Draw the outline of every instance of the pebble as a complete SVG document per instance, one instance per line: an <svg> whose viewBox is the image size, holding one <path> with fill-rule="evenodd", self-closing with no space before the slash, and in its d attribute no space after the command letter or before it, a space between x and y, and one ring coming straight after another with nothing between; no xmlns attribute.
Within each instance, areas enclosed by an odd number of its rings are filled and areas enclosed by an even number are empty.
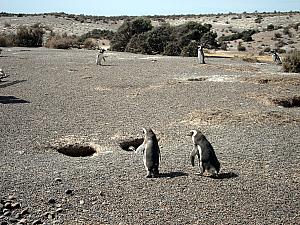
<svg viewBox="0 0 300 225"><path fill-rule="evenodd" d="M48 201L49 204L55 204L56 202L56 200L52 198L51 197Z"/></svg>
<svg viewBox="0 0 300 225"><path fill-rule="evenodd" d="M11 212L9 211L7 211L3 213L4 217L5 215L6 217L11 215Z"/></svg>
<svg viewBox="0 0 300 225"><path fill-rule="evenodd" d="M64 210L61 208L60 208L56 209L57 214L58 213L60 213Z"/></svg>
<svg viewBox="0 0 300 225"><path fill-rule="evenodd" d="M21 215L24 215L29 213L29 209L27 208L26 208L21 211Z"/></svg>
<svg viewBox="0 0 300 225"><path fill-rule="evenodd" d="M14 218L19 219L21 218L21 214L20 213L16 213L14 217Z"/></svg>
<svg viewBox="0 0 300 225"><path fill-rule="evenodd" d="M69 189L68 189L64 192L68 195L69 195L73 193L73 190Z"/></svg>
<svg viewBox="0 0 300 225"><path fill-rule="evenodd" d="M62 204L56 204L56 206L55 204L56 208L61 208L62 206Z"/></svg>
<svg viewBox="0 0 300 225"><path fill-rule="evenodd" d="M60 178L55 178L55 182L62 182L62 179Z"/></svg>
<svg viewBox="0 0 300 225"><path fill-rule="evenodd" d="M79 204L80 202L80 205L83 205L85 203L84 200L80 200Z"/></svg>
<svg viewBox="0 0 300 225"><path fill-rule="evenodd" d="M42 224L42 221L40 220L36 220L32 222L32 225Z"/></svg>
<svg viewBox="0 0 300 225"><path fill-rule="evenodd" d="M17 209L21 208L21 204L17 202L18 203L14 203L11 205L13 209Z"/></svg>
<svg viewBox="0 0 300 225"><path fill-rule="evenodd" d="M28 221L24 218L22 218L19 222L19 224L26 224L27 222Z"/></svg>
<svg viewBox="0 0 300 225"><path fill-rule="evenodd" d="M15 218L11 218L8 220L12 223L17 223L19 221Z"/></svg>
<svg viewBox="0 0 300 225"><path fill-rule="evenodd" d="M8 196L8 200L15 200L17 198L13 195L9 195L11 196Z"/></svg>
<svg viewBox="0 0 300 225"><path fill-rule="evenodd" d="M5 203L4 208L9 209L13 208L12 207L12 204L10 202L6 202L8 203Z"/></svg>
<svg viewBox="0 0 300 225"><path fill-rule="evenodd" d="M54 213L49 213L48 218L49 220L50 218L50 220L55 218L55 217Z"/></svg>

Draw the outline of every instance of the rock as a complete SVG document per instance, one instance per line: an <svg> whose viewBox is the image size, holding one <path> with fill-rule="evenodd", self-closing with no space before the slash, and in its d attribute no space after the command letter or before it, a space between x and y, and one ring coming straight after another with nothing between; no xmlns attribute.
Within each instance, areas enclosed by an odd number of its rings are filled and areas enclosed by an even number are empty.
<svg viewBox="0 0 300 225"><path fill-rule="evenodd" d="M62 182L62 179L61 178L57 178L56 177L55 182Z"/></svg>
<svg viewBox="0 0 300 225"><path fill-rule="evenodd" d="M29 214L29 210L30 209L26 208L21 211L21 215Z"/></svg>
<svg viewBox="0 0 300 225"><path fill-rule="evenodd" d="M57 210L56 208L56 213L60 213L64 210L62 208L58 208Z"/></svg>
<svg viewBox="0 0 300 225"><path fill-rule="evenodd" d="M55 207L57 208L61 208L62 206L62 204L56 204Z"/></svg>
<svg viewBox="0 0 300 225"><path fill-rule="evenodd" d="M15 200L17 198L13 195L9 195L11 196L8 196L8 200Z"/></svg>
<svg viewBox="0 0 300 225"><path fill-rule="evenodd" d="M5 215L6 217L11 215L11 212L9 211L7 211L3 213L4 217Z"/></svg>
<svg viewBox="0 0 300 225"><path fill-rule="evenodd" d="M21 208L21 204L17 202L18 203L14 203L11 205L13 209L17 209Z"/></svg>
<svg viewBox="0 0 300 225"><path fill-rule="evenodd" d="M82 205L84 204L84 200L80 200L79 204Z"/></svg>
<svg viewBox="0 0 300 225"><path fill-rule="evenodd" d="M55 204L56 202L56 200L52 198L51 197L48 201L49 204Z"/></svg>
<svg viewBox="0 0 300 225"><path fill-rule="evenodd" d="M69 195L73 194L73 190L69 189L68 189L64 192L68 195Z"/></svg>
<svg viewBox="0 0 300 225"><path fill-rule="evenodd" d="M42 221L40 220L36 220L32 222L32 225L42 224Z"/></svg>
<svg viewBox="0 0 300 225"><path fill-rule="evenodd" d="M55 217L54 213L49 213L48 218L49 220L50 218L50 220L55 218Z"/></svg>
<svg viewBox="0 0 300 225"><path fill-rule="evenodd" d="M5 203L4 208L8 209L12 209L12 204L10 202L6 202L8 203Z"/></svg>
<svg viewBox="0 0 300 225"><path fill-rule="evenodd" d="M19 221L15 218L10 218L9 221L14 224L18 222Z"/></svg>
<svg viewBox="0 0 300 225"><path fill-rule="evenodd" d="M51 213L48 212L46 212L41 215L44 217L49 217L47 216Z"/></svg>
<svg viewBox="0 0 300 225"><path fill-rule="evenodd" d="M16 213L14 217L14 218L19 219L21 218L21 214L20 213Z"/></svg>
<svg viewBox="0 0 300 225"><path fill-rule="evenodd" d="M27 219L23 218L17 223L20 224L27 224Z"/></svg>

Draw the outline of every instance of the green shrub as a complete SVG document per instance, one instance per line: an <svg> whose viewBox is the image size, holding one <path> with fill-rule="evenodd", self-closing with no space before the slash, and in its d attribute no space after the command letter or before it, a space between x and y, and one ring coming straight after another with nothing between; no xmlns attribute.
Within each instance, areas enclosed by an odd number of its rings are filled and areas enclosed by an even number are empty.
<svg viewBox="0 0 300 225"><path fill-rule="evenodd" d="M176 42L169 42L164 49L163 55L174 56L179 56L181 53L181 49Z"/></svg>
<svg viewBox="0 0 300 225"><path fill-rule="evenodd" d="M109 30L103 30L97 29L93 29L93 30L88 32L88 33L81 35L78 39L79 42L83 43L86 39L90 38L99 39L106 39L111 40L113 38L114 32Z"/></svg>
<svg viewBox="0 0 300 225"><path fill-rule="evenodd" d="M117 31L114 35L111 41L111 49L117 51L125 51L126 47L133 35L138 34L149 31L153 28L149 19L142 18L138 18L132 21L130 20L127 20L119 27Z"/></svg>
<svg viewBox="0 0 300 225"><path fill-rule="evenodd" d="M150 53L153 54L160 54L164 52L164 49L169 41L170 41L170 37L172 33L172 28L168 25L167 24L162 26L154 28L154 29L148 32L148 41L150 49Z"/></svg>
<svg viewBox="0 0 300 225"><path fill-rule="evenodd" d="M285 55L285 57L283 59L283 68L285 72L293 72L300 73L300 51L298 50L294 50Z"/></svg>
<svg viewBox="0 0 300 225"><path fill-rule="evenodd" d="M38 47L42 46L43 42L43 39L44 31L42 27L34 25L34 26L31 27L21 26L17 29L17 33L15 38L15 42L17 46L24 47Z"/></svg>
<svg viewBox="0 0 300 225"><path fill-rule="evenodd" d="M190 44L186 46L182 49L181 55L183 56L192 57L196 57L198 53L198 47L199 43L195 42L190 42Z"/></svg>
<svg viewBox="0 0 300 225"><path fill-rule="evenodd" d="M150 47L148 41L148 34L146 33L143 33L139 34L135 34L130 40L126 47L125 51L134 53L149 54L150 52Z"/></svg>

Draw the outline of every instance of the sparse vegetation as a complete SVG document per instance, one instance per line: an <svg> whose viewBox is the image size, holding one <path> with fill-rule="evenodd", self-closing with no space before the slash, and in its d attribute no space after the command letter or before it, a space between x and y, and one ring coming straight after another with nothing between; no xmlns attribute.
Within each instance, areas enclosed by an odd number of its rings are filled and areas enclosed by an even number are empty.
<svg viewBox="0 0 300 225"><path fill-rule="evenodd" d="M32 27L21 26L18 28L17 33L15 38L15 42L16 46L25 47L37 47L42 46L43 42L43 37L44 31L42 27L39 25L38 24L31 26Z"/></svg>
<svg viewBox="0 0 300 225"><path fill-rule="evenodd" d="M291 52L287 53L283 59L283 63L282 65L285 72L291 72L300 73L300 51L298 50L292 50Z"/></svg>
<svg viewBox="0 0 300 225"><path fill-rule="evenodd" d="M45 45L46 47L51 48L64 49L68 49L74 47L78 47L79 45L78 41L76 37L77 36L68 36L65 34L61 35L52 35L48 40Z"/></svg>
<svg viewBox="0 0 300 225"><path fill-rule="evenodd" d="M242 44L240 41L237 47L237 50L240 51L246 51L246 47L242 45Z"/></svg>

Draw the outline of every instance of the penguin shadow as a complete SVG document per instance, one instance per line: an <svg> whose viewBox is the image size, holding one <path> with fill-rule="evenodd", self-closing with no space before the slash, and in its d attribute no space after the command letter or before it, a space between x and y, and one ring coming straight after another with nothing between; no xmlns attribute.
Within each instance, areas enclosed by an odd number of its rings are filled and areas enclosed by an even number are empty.
<svg viewBox="0 0 300 225"><path fill-rule="evenodd" d="M238 174L237 174L233 172L230 172L226 173L221 173L217 175L219 176L215 177L210 177L213 179L225 180L226 179L232 179L238 177Z"/></svg>
<svg viewBox="0 0 300 225"><path fill-rule="evenodd" d="M183 172L179 171L173 171L175 172L160 173L158 177L159 178L173 178L185 176L188 176L188 173Z"/></svg>

